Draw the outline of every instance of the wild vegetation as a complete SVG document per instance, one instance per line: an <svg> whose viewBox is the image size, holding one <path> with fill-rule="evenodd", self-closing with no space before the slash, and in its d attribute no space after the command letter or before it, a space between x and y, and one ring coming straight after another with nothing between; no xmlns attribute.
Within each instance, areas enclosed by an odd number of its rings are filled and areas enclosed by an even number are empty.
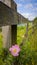
<svg viewBox="0 0 37 65"><path fill-rule="evenodd" d="M28 39L26 40L24 40L23 44L24 42L24 44L20 46L20 42L21 43L23 39L25 39L24 35L26 32L26 25L21 25L23 26L18 26L17 29L17 45L18 43L20 47L21 49L21 50L18 57L13 57L10 53L8 49L2 49L2 42L3 36L2 38L2 33L0 31L0 65L13 65L11 64L18 65L37 65L37 25L36 26L35 28L34 26L34 31L32 32L33 29L29 30L28 35ZM37 18L35 18L34 21L34 25L37 24L37 20ZM28 27L31 28L33 26L31 25Z"/></svg>

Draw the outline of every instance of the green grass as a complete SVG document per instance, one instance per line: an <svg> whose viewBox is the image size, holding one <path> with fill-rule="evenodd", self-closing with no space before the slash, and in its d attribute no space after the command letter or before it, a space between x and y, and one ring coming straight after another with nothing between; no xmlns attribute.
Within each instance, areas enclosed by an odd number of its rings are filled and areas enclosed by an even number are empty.
<svg viewBox="0 0 37 65"><path fill-rule="evenodd" d="M24 37L24 35L26 32L26 25L20 25L18 26L17 27L17 42L19 45L22 41ZM32 32L33 29L32 29L28 31L28 38ZM29 22L29 28L33 27L32 26L31 22L30 24Z"/></svg>
<svg viewBox="0 0 37 65"><path fill-rule="evenodd" d="M20 44L22 42L24 35L26 32L26 26L17 26L17 43Z"/></svg>
<svg viewBox="0 0 37 65"><path fill-rule="evenodd" d="M3 37L1 31L0 33L0 48L2 48L3 44Z"/></svg>

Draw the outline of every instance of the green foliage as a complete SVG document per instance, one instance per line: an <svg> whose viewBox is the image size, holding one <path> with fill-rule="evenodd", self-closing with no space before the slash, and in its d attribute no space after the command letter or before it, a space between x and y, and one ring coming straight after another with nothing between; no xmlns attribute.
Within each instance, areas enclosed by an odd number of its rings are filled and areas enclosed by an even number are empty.
<svg viewBox="0 0 37 65"><path fill-rule="evenodd" d="M0 65L13 65L11 64L16 65L37 65L37 30L35 30L34 34L30 35L32 31L31 29L28 33L29 37L28 35L29 40L25 40L27 41L23 43L25 44L20 47L21 49L20 53L18 57L14 57L10 54L9 50L4 48L5 49L0 49L0 61ZM17 36L17 44L19 44L19 46L22 41L24 33L25 35L26 30L26 26L19 26L18 25L17 30L18 28L17 33L18 31ZM0 34L0 48L3 47L1 45L2 41L2 37L3 38ZM35 22L35 24L36 24L36 23ZM30 27L31 27L31 26L30 25Z"/></svg>
<svg viewBox="0 0 37 65"><path fill-rule="evenodd" d="M33 24L37 24L37 17L36 17L33 22L35 23Z"/></svg>
<svg viewBox="0 0 37 65"><path fill-rule="evenodd" d="M26 26L17 26L17 44L18 42L19 46L22 41L24 35L26 31Z"/></svg>
<svg viewBox="0 0 37 65"><path fill-rule="evenodd" d="M33 35L29 36L29 40L31 44L31 49L36 50L37 50L37 30L36 30Z"/></svg>
<svg viewBox="0 0 37 65"><path fill-rule="evenodd" d="M19 57L16 60L18 62L18 65L37 65L37 28L32 35L30 35L32 33L32 29L28 33L29 36L28 36L29 40L28 41L26 40L26 42L24 42L26 44L21 47L21 51ZM35 21L35 24L36 24L36 21ZM22 39L20 38L20 35L19 36L20 39ZM19 29L20 32L21 30ZM31 27L31 26L30 27ZM21 28L22 29L22 28ZM25 32L25 31L24 32ZM19 34L19 33L18 33ZM21 33L20 34L21 34ZM22 35L21 36L22 36Z"/></svg>
<svg viewBox="0 0 37 65"><path fill-rule="evenodd" d="M1 31L0 33L0 48L2 48L3 42L3 37Z"/></svg>
<svg viewBox="0 0 37 65"><path fill-rule="evenodd" d="M11 65L12 64L14 60L13 61L13 56L12 56L7 48L4 48L0 50L0 65Z"/></svg>
<svg viewBox="0 0 37 65"><path fill-rule="evenodd" d="M30 43L29 41L25 42L28 44L26 44L21 47L21 51L19 56L17 57L15 61L17 62L17 65L37 65L37 52L33 50L31 50Z"/></svg>
<svg viewBox="0 0 37 65"><path fill-rule="evenodd" d="M0 65L10 65L14 64L15 65L15 63L18 65L37 65L37 52L33 50L31 50L30 46L30 42L28 40L25 45L21 46L21 50L19 56L18 57L14 57L12 56L7 48L5 50L5 48L0 50Z"/></svg>

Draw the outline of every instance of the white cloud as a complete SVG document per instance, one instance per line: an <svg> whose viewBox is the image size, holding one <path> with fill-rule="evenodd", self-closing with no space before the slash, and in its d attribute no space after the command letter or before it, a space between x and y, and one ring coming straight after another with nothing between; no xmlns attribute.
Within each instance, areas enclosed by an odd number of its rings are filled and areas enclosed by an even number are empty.
<svg viewBox="0 0 37 65"><path fill-rule="evenodd" d="M36 16L37 18L37 1L36 3L32 3L30 1L32 0L15 0L17 4L17 11L24 16L24 17L30 19L28 20L33 20ZM23 3L21 2L27 2L25 1L30 2L30 3L21 4ZM18 1L18 2L17 3L17 1ZM25 12L26 12L26 13L25 14Z"/></svg>
<svg viewBox="0 0 37 65"><path fill-rule="evenodd" d="M32 20L37 16L32 14L33 13L22 13L22 14L24 17L30 19L28 20Z"/></svg>
<svg viewBox="0 0 37 65"><path fill-rule="evenodd" d="M29 13L22 13L23 16L27 18L29 17Z"/></svg>
<svg viewBox="0 0 37 65"><path fill-rule="evenodd" d="M36 16L31 16L30 15L29 20L33 20L35 17Z"/></svg>

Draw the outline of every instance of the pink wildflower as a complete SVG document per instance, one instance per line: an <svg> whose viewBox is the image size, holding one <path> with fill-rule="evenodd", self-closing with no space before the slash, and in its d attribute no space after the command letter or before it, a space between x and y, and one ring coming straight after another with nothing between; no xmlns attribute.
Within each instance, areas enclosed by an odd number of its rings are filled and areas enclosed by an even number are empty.
<svg viewBox="0 0 37 65"><path fill-rule="evenodd" d="M9 50L13 56L18 56L20 51L20 47L17 45L13 45Z"/></svg>

